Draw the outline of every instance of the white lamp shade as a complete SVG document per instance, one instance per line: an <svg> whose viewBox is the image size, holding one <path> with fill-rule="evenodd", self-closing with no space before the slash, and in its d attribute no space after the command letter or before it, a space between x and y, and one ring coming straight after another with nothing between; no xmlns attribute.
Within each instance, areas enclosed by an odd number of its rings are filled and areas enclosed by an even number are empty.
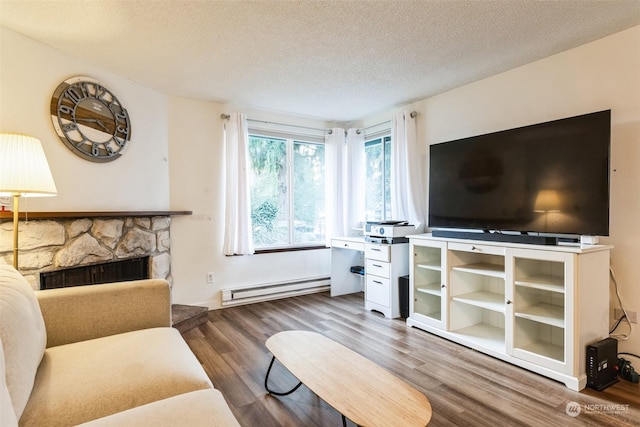
<svg viewBox="0 0 640 427"><path fill-rule="evenodd" d="M22 134L2 133L0 137L0 197L19 195L25 197L52 196L56 195L57 191L41 142L36 138Z"/></svg>

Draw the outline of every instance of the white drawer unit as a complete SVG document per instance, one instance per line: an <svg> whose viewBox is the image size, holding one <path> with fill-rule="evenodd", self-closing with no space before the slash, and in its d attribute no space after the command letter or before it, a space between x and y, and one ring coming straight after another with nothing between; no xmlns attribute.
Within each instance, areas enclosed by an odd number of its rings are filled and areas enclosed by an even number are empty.
<svg viewBox="0 0 640 427"><path fill-rule="evenodd" d="M366 280L366 293L367 301L380 306L388 307L389 303L389 292L390 280L387 278L383 278L371 275L367 275Z"/></svg>
<svg viewBox="0 0 640 427"><path fill-rule="evenodd" d="M409 274L408 255L408 243L392 244L365 243L364 251L365 263L365 309L377 311L390 318L400 317L399 290L399 277Z"/></svg>
<svg viewBox="0 0 640 427"><path fill-rule="evenodd" d="M428 234L410 236L412 258L410 285L410 312L407 324L421 329L564 383L568 388L578 391L586 386L585 350L587 345L608 336L609 286L609 253L612 246L598 245L581 247L571 246L547 246L500 242L491 243L433 237Z"/></svg>
<svg viewBox="0 0 640 427"><path fill-rule="evenodd" d="M386 262L390 262L390 257L392 245L367 243L365 246L365 258L375 260Z"/></svg>
<svg viewBox="0 0 640 427"><path fill-rule="evenodd" d="M386 278L390 278L391 267L389 262L384 262L376 260L370 259L366 259L365 270L367 274L374 275L378 277Z"/></svg>

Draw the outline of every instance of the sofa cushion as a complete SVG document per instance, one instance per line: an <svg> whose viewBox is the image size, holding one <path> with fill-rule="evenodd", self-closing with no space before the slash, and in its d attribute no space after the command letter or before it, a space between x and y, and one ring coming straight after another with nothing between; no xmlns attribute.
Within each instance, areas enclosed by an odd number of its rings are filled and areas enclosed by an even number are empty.
<svg viewBox="0 0 640 427"><path fill-rule="evenodd" d="M176 329L167 327L141 330L54 347L47 349L37 374L31 397L20 420L20 426L53 426L74 425L109 415L158 400L200 389L212 388L212 384L198 361Z"/></svg>
<svg viewBox="0 0 640 427"><path fill-rule="evenodd" d="M24 277L10 265L0 265L0 339L3 343L5 366L6 385L15 411L15 415L19 419L30 396L38 367L42 359L46 345L46 333L44 323L38 303L33 290Z"/></svg>
<svg viewBox="0 0 640 427"><path fill-rule="evenodd" d="M17 427L17 421L14 410L6 383L5 376L5 369L4 352L2 346L2 342L0 339L0 426L7 427Z"/></svg>
<svg viewBox="0 0 640 427"><path fill-rule="evenodd" d="M83 424L82 427L137 427L141 426L170 427L181 425L191 427L229 427L240 426L220 392L214 389L206 389L183 394L170 398L151 403Z"/></svg>

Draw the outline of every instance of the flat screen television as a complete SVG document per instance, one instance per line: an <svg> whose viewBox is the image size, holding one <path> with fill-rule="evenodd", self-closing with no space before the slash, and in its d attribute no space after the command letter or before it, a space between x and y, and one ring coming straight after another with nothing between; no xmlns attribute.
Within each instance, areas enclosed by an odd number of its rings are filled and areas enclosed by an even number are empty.
<svg viewBox="0 0 640 427"><path fill-rule="evenodd" d="M577 235L609 236L609 172L611 109L588 114L431 145L429 163L429 205L428 226L437 229L469 229L491 233L516 232L511 234L551 235L556 236Z"/></svg>

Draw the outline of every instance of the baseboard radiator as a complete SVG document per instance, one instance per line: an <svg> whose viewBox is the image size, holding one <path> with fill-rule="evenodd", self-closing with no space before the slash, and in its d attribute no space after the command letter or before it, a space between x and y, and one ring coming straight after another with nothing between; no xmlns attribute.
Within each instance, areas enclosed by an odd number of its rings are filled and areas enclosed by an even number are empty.
<svg viewBox="0 0 640 427"><path fill-rule="evenodd" d="M222 289L222 306L227 306L245 304L294 296L328 291L330 288L330 277L319 277L293 281L232 288Z"/></svg>

